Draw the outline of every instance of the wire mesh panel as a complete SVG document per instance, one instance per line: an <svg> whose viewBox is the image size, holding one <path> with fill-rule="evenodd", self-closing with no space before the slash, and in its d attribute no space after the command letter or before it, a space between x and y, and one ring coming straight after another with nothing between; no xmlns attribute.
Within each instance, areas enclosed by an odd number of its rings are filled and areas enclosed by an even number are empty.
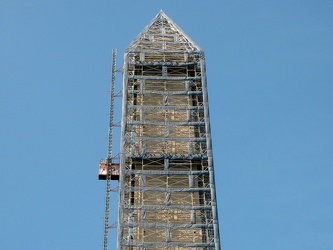
<svg viewBox="0 0 333 250"><path fill-rule="evenodd" d="M205 72L205 63L203 51L169 18L161 11L130 45L125 52L123 86L122 132L119 191L119 216L117 250L148 250L164 249L177 250L220 250L214 182Z"/></svg>

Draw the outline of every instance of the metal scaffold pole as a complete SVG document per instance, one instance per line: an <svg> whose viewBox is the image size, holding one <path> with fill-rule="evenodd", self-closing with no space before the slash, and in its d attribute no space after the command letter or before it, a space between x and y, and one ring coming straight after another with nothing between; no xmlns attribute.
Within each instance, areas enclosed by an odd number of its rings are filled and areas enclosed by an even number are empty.
<svg viewBox="0 0 333 250"><path fill-rule="evenodd" d="M112 49L112 74L110 90L110 103L109 120L108 143L108 149L107 162L106 160L107 166L106 188L105 201L104 226L104 231L103 250L107 250L108 248L108 231L110 227L109 225L110 207L110 198L111 186L112 164L112 142L113 138L114 116L114 100L115 96L116 70L116 49Z"/></svg>

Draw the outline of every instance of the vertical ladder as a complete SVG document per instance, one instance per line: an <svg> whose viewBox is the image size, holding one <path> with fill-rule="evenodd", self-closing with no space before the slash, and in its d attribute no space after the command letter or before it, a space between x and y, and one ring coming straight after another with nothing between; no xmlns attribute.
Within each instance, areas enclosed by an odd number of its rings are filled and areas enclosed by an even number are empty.
<svg viewBox="0 0 333 250"><path fill-rule="evenodd" d="M110 106L109 117L108 140L108 151L106 163L107 163L107 167L106 188L105 201L104 224L104 231L103 250L108 250L108 231L110 227L109 225L110 207L110 199L111 185L112 163L112 142L113 138L114 116L114 100L115 96L114 91L115 93L116 73L116 49L112 49L112 74L110 90Z"/></svg>

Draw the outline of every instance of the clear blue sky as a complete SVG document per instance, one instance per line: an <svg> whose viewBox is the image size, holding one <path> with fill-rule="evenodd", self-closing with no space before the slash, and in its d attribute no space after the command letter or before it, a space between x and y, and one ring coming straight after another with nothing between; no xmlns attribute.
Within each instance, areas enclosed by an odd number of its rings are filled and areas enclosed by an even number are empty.
<svg viewBox="0 0 333 250"><path fill-rule="evenodd" d="M170 1L154 0L132 1L52 0L46 1L0 0L0 250L84 250L101 249L103 233L104 182L97 180L97 166L100 159L106 157L111 55L112 48L118 48L118 67L122 64L123 50L162 8L206 53L210 108L222 250L333 250L333 0L272 0ZM116 196L112 195L112 220L116 220ZM115 249L115 229L110 235L110 249ZM118 89L122 77L118 73ZM116 119L121 115L117 106ZM120 147L116 141L115 152ZM119 134L119 127L114 133Z"/></svg>

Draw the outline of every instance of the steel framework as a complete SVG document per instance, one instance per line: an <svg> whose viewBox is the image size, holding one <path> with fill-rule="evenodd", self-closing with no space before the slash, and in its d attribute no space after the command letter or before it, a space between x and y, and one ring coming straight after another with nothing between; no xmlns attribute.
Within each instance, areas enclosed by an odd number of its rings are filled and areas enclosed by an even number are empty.
<svg viewBox="0 0 333 250"><path fill-rule="evenodd" d="M144 30L138 35L125 51L123 70L123 93L122 106L120 170L119 185L117 250L154 250L158 249L181 250L220 250L217 208L211 142L204 52L161 10Z"/></svg>
<svg viewBox="0 0 333 250"><path fill-rule="evenodd" d="M108 143L108 152L107 159L103 162L102 160L100 163L100 170L106 169L106 191L105 200L104 223L104 229L103 246L103 250L108 250L108 235L109 223L110 207L110 203L111 181L113 172L112 157L112 146L113 138L114 116L114 97L116 78L115 73L116 75L116 51L114 48L112 51L112 77L110 87L110 105L109 120Z"/></svg>

